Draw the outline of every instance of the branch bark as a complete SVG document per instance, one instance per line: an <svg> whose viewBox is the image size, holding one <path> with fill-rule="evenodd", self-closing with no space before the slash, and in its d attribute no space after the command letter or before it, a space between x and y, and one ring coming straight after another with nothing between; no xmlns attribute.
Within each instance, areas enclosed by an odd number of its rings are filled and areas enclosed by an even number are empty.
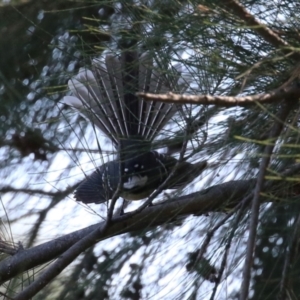
<svg viewBox="0 0 300 300"><path fill-rule="evenodd" d="M267 93L240 97L225 96L199 95L183 95L171 93L163 94L137 93L137 95L147 101L156 101L169 103L184 104L190 104L217 105L225 107L232 107L236 106L245 107L255 105L257 101L261 104L275 103L280 101L284 99L289 100L289 98L294 99L300 97L300 86L290 86L292 87L287 87L276 89Z"/></svg>
<svg viewBox="0 0 300 300"><path fill-rule="evenodd" d="M127 215L114 217L111 224L103 234L103 229L106 222L102 222L74 232L51 241L29 249L23 250L19 250L15 255L8 258L0 263L0 284L2 284L11 278L25 271L50 261L56 258L66 251L76 243L96 230L100 234L95 236L91 245L111 237L125 233L142 230L149 230L154 227L170 222L178 217L196 214L198 215L205 214L212 211L223 211L227 208L233 208L246 194L252 190L255 180L241 180L239 181L233 181L214 186L205 190L177 198L170 201L149 207L127 219Z"/></svg>

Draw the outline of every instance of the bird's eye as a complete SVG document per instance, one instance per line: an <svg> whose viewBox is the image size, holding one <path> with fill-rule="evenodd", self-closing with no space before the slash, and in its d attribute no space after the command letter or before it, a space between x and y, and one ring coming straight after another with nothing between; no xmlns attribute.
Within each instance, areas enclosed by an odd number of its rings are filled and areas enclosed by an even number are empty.
<svg viewBox="0 0 300 300"><path fill-rule="evenodd" d="M124 171L126 173L130 170L127 168L125 168Z"/></svg>
<svg viewBox="0 0 300 300"><path fill-rule="evenodd" d="M134 167L135 168L139 168L139 164L135 164Z"/></svg>

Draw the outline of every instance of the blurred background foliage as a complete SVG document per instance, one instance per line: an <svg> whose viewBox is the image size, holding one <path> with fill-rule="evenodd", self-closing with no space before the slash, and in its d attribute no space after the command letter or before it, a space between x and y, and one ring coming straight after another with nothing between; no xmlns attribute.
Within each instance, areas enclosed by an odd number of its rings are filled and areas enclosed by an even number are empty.
<svg viewBox="0 0 300 300"><path fill-rule="evenodd" d="M192 94L239 95L263 93L280 86L291 77L291 71L295 65L295 56L286 53L299 53L300 34L298 30L300 8L297 0L268 1L243 0L239 3L292 47L284 51L267 41L230 9L230 1L162 0L46 1L1 1L0 12L0 144L1 239L11 243L21 242L24 247L30 247L102 220L106 209L105 205L85 207L74 202L72 194L77 184L102 161L97 149L97 139L109 146L108 142L83 119L59 102L68 93L67 80L79 71L79 67L88 67L92 60L108 49L116 52L121 41L135 40L141 49L182 64L183 76L190 84L187 92ZM215 234L202 261L197 261L197 254L206 234L226 214L213 212L207 216L191 216L179 223L166 224L157 228L113 238L86 251L58 278L37 295L35 299L209 299L216 284L217 273L225 256L228 262L214 299L238 299L249 213L244 214L236 227L232 227L237 217L233 214ZM194 160L208 159L216 166L207 170L202 177L178 194L201 190L212 185L232 180L253 178L257 173L262 151L267 141L279 105L265 106L256 105L249 108L229 108L194 106L189 111L201 121L189 144ZM278 293L288 250L293 242L292 237L298 236L299 192L297 180L280 179L276 190L263 195L274 203L262 205L251 287L251 299L275 299ZM275 176L297 162L299 133L299 107L294 108L277 143L268 173ZM291 299L300 299L298 245L296 245L288 275L287 288ZM34 279L46 265L5 283L0 291L12 297ZM176 137L182 128L175 122L169 126L169 137ZM130 204L129 209L135 208L137 204Z"/></svg>

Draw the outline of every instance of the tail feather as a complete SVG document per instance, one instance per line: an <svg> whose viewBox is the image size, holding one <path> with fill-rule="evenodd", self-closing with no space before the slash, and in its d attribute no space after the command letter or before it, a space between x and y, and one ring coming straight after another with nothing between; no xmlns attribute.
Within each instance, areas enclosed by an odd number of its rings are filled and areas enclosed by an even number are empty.
<svg viewBox="0 0 300 300"><path fill-rule="evenodd" d="M153 102L145 101L141 99L140 102L141 111L140 115L141 115L140 129L139 133L146 139L153 140L159 132L173 116L177 110L177 106L175 105L158 102ZM175 90L176 86L179 76L179 72L175 72L171 74L166 74L164 75L153 68L153 59L151 59L149 53L145 52L140 58L139 79L139 91L154 93L164 93ZM172 80L176 82L176 83L172 85Z"/></svg>
<svg viewBox="0 0 300 300"><path fill-rule="evenodd" d="M177 105L158 102L149 102L150 107L151 107L148 111L149 115L145 123L145 137L150 140L153 140L155 137L172 117L173 117L177 110ZM166 93L170 91L175 91L179 75L178 71L163 75L158 72L154 70L150 79L149 88L149 93Z"/></svg>
<svg viewBox="0 0 300 300"><path fill-rule="evenodd" d="M163 93L176 90L179 77L179 72L174 70L170 73L165 72L160 73L154 69L153 60L148 53L144 53L139 58L136 51L128 52L123 53L120 60L117 56L110 54L105 56L105 60L93 60L91 70L81 69L78 74L68 82L69 87L75 97L69 96L64 97L63 102L76 108L87 118L91 121L102 131L117 145L120 139L133 137L145 140L152 141L177 111L177 105L171 104L145 101L136 97L135 93L140 92Z"/></svg>
<svg viewBox="0 0 300 300"><path fill-rule="evenodd" d="M150 57L148 53L147 52L142 54L140 58L139 71L139 91L141 91L148 92L150 87L149 86L149 82L150 82L153 70L152 68L153 66L153 61ZM139 134L147 139L146 131L149 117L153 103L140 100L139 103L140 104L139 109L139 119L142 120L139 125Z"/></svg>
<svg viewBox="0 0 300 300"><path fill-rule="evenodd" d="M68 105L72 106L79 110L81 114L105 133L109 137L115 142L117 142L115 138L118 129L116 128L114 123L111 118L108 118L108 114L104 111L104 106L100 104L101 95L99 91L97 91L98 87L98 83L95 79L94 74L90 71L85 69L81 69L76 77L68 81L68 85L70 89L77 97L67 96L64 97L63 102Z"/></svg>
<svg viewBox="0 0 300 300"><path fill-rule="evenodd" d="M93 68L94 72L97 76L98 82L103 92L102 95L104 96L99 99L100 106L107 106L110 112L106 116L102 116L102 121L107 123L107 117L110 117L110 121L114 123L116 128L115 137L119 135L125 136L128 135L128 131L126 129L126 125L123 121L125 116L123 98L124 92L122 80L122 70L118 58L112 55L106 55L105 63L98 61L93 60Z"/></svg>
<svg viewBox="0 0 300 300"><path fill-rule="evenodd" d="M102 85L100 81L95 78L95 73L88 70L86 73L87 81L85 81L89 84L86 84L89 93L88 97L85 98L83 103L89 104L89 108L91 108L95 116L99 118L100 122L102 122L103 126L109 129L110 133L114 136L119 132L118 124L115 112L111 106L111 102L107 101L108 97L107 89L107 85Z"/></svg>

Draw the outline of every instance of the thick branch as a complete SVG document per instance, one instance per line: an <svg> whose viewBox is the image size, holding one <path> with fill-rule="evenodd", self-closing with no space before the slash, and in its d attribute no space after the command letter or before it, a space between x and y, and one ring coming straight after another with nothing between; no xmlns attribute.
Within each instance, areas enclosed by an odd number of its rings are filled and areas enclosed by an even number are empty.
<svg viewBox="0 0 300 300"><path fill-rule="evenodd" d="M195 214L205 214L212 211L224 211L222 209L234 207L253 187L254 180L234 181L218 185L203 191L180 197L169 202L149 207L131 218L126 219L126 215L113 218L112 223L105 233L101 235L105 222L93 225L78 231L74 232L38 246L25 250L20 250L13 256L6 259L0 263L0 284L1 284L20 273L50 261L56 258L77 242L98 228L99 236L95 238L94 243L107 238L129 232L150 229L167 223L177 217Z"/></svg>
<svg viewBox="0 0 300 300"><path fill-rule="evenodd" d="M214 186L203 191L180 197L168 202L146 208L145 210L131 218L127 219L127 213L123 216L113 218L113 223L103 235L95 240L94 244L101 240L128 232L149 229L165 224L173 220L177 217L195 214L199 215L214 211L222 211L227 208L233 208L250 192L252 192L255 183L255 179L249 180L233 181ZM13 256L8 258L0 263L0 284L14 277L18 274L40 265L48 262L56 258L82 239L98 228L99 236L105 223L105 221L74 232L38 246L25 250L20 250ZM291 176L300 172L300 164L296 164L288 169L280 175L282 181L287 176ZM266 188L270 191L272 186L277 186L279 181L267 181ZM275 198L270 197L271 200L265 198L260 201L270 201ZM284 196L286 197L285 190L283 190Z"/></svg>
<svg viewBox="0 0 300 300"><path fill-rule="evenodd" d="M7 258L0 263L0 285L19 274L23 272L48 262L56 258L82 239L98 228L99 238L95 237L94 244L102 240L125 233L130 232L150 229L170 222L178 217L196 214L198 215L205 214L212 211L223 211L229 208L234 208L248 194L253 191L255 183L255 179L245 180L232 181L211 187L205 190L177 198L170 201L149 207L138 214L128 219L126 213L124 216L114 217L111 225L103 235L102 229L105 225L105 222L93 225L32 248L24 250L20 249L12 256ZM286 176L291 176L300 172L300 164L296 164L278 175L283 181ZM266 182L266 187L270 192L272 186L278 186L278 180ZM260 201L271 201L275 198L271 197L269 198L264 198ZM283 189L284 196L287 196Z"/></svg>
<svg viewBox="0 0 300 300"><path fill-rule="evenodd" d="M239 106L244 107L254 105L258 102L262 104L273 103L286 99L288 100L300 97L300 87L296 86L291 86L293 87L288 87L274 90L267 93L247 96L239 97L226 96L198 95L183 95L171 93L163 94L137 93L137 96L141 97L145 100L150 101L157 101L170 103L183 104L196 104L213 105L217 105L227 107Z"/></svg>

